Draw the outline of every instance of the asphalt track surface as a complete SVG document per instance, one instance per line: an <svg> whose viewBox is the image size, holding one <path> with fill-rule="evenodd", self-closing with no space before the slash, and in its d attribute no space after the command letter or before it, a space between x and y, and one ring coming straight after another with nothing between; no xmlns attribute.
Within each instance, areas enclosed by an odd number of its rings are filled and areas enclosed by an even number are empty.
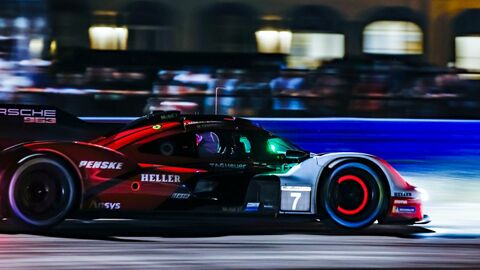
<svg viewBox="0 0 480 270"><path fill-rule="evenodd" d="M395 164L401 173L412 183L429 191L431 197L425 206L433 221L427 226L412 226L374 225L362 231L344 231L332 230L317 222L298 223L298 220L288 219L275 220L258 218L254 219L220 218L178 218L170 220L97 220L87 221L69 220L51 231L42 233L32 233L9 226L7 221L0 221L0 269L156 269L160 268L203 269L306 269L329 268L463 268L480 269L480 200L478 194L480 183L477 178L480 172L475 159L470 161L449 159Z"/></svg>
<svg viewBox="0 0 480 270"><path fill-rule="evenodd" d="M479 268L480 240L476 237L460 237L428 236L434 232L421 227L385 226L376 225L364 231L356 233L331 231L318 224L306 224L299 227L290 222L257 223L228 225L219 225L219 221L197 222L189 225L176 222L155 222L118 221L99 221L81 224L77 221L68 222L51 233L39 234L18 234L3 228L4 234L0 235L0 269L150 269L159 268L208 269L269 269L355 268L460 267ZM243 227L251 229L239 229Z"/></svg>

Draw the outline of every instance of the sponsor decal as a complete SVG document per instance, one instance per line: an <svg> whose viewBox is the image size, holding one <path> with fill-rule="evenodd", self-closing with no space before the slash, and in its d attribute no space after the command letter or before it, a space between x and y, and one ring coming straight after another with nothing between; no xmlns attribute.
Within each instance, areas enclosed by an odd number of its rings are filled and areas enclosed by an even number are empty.
<svg viewBox="0 0 480 270"><path fill-rule="evenodd" d="M394 200L394 204L408 204L408 201L406 200Z"/></svg>
<svg viewBox="0 0 480 270"><path fill-rule="evenodd" d="M170 174L141 174L141 182L146 182L165 183L179 183L181 182L181 178L180 175Z"/></svg>
<svg viewBox="0 0 480 270"><path fill-rule="evenodd" d="M412 197L412 193L410 192L395 192L394 195L396 197Z"/></svg>
<svg viewBox="0 0 480 270"><path fill-rule="evenodd" d="M171 196L171 198L176 199L188 199L191 195L188 193L173 193Z"/></svg>
<svg viewBox="0 0 480 270"><path fill-rule="evenodd" d="M190 122L185 122L186 127L187 126L190 125L198 125L199 128L222 125L223 123L220 121L188 121Z"/></svg>
<svg viewBox="0 0 480 270"><path fill-rule="evenodd" d="M274 205L266 204L262 206L264 207L262 208L267 209L275 209Z"/></svg>
<svg viewBox="0 0 480 270"><path fill-rule="evenodd" d="M121 203L119 202L100 202L92 201L90 205L90 208L98 209L117 210L121 209Z"/></svg>
<svg viewBox="0 0 480 270"><path fill-rule="evenodd" d="M82 167L90 169L98 169L117 170L121 170L123 166L123 163L121 162L101 161L89 161L81 160L79 164L79 168L83 168Z"/></svg>
<svg viewBox="0 0 480 270"><path fill-rule="evenodd" d="M229 207L222 207L221 210L222 212L237 213L243 212L243 207L236 207L233 206Z"/></svg>
<svg viewBox="0 0 480 270"><path fill-rule="evenodd" d="M258 209L260 205L260 203L258 202L248 202L245 208L245 211L248 212L253 212L258 211Z"/></svg>
<svg viewBox="0 0 480 270"><path fill-rule="evenodd" d="M173 112L163 113L159 115L161 121L175 119L179 117L180 116L180 112L178 111L171 111Z"/></svg>
<svg viewBox="0 0 480 270"><path fill-rule="evenodd" d="M221 123L210 123L208 124L203 124L197 125L197 128L200 129L212 128L222 126L224 125Z"/></svg>
<svg viewBox="0 0 480 270"><path fill-rule="evenodd" d="M416 207L410 206L398 206L394 208L395 212L398 213L403 213L412 214L416 213Z"/></svg>
<svg viewBox="0 0 480 270"><path fill-rule="evenodd" d="M57 120L56 119L56 114L57 114L56 110L33 109L23 108L0 108L0 116L23 117L24 123L50 124L56 124Z"/></svg>
<svg viewBox="0 0 480 270"><path fill-rule="evenodd" d="M229 163L209 163L209 166L214 168L229 169L245 169L247 165L247 164Z"/></svg>
<svg viewBox="0 0 480 270"><path fill-rule="evenodd" d="M311 187L307 186L281 186L281 191L311 191Z"/></svg>

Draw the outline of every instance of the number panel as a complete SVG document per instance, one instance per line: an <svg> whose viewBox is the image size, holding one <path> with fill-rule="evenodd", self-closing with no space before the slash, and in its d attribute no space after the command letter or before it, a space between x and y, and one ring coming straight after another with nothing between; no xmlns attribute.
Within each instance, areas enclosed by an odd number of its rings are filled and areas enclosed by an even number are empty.
<svg viewBox="0 0 480 270"><path fill-rule="evenodd" d="M303 212L310 211L310 201L311 187L303 186L281 186L281 211L298 211Z"/></svg>

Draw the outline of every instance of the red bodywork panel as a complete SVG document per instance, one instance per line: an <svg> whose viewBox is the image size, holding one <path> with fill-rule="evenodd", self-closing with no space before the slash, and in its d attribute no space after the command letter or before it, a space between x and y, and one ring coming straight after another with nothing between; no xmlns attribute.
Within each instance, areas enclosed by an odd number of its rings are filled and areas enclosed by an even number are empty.
<svg viewBox="0 0 480 270"><path fill-rule="evenodd" d="M70 167L75 169L78 179L81 179L81 186L84 194L81 205L83 209L105 208L105 203L111 203L120 210L138 210L145 211L156 209L165 201L171 197L182 183L206 171L200 169L166 166L154 164L138 163L134 161L135 157L129 158L122 153L115 150L94 144L81 142L68 142L64 143L52 142L34 142L19 146L31 153L45 153L60 157L70 163Z"/></svg>

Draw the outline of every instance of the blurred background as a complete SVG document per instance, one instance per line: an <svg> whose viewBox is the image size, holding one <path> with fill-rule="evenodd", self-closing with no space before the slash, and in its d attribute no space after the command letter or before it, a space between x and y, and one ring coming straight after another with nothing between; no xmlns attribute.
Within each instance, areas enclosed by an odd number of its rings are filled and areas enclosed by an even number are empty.
<svg viewBox="0 0 480 270"><path fill-rule="evenodd" d="M475 0L393 0L388 2L376 0L306 0L302 1L274 0L257 1L253 0L181 0L177 1L157 0L74 1L70 0L1 0L0 5L0 103L38 103L56 105L82 116L138 116L150 110L175 109L193 113L213 113L215 89L219 89L219 112L243 116L366 117L476 119L480 117L480 2Z"/></svg>
<svg viewBox="0 0 480 270"><path fill-rule="evenodd" d="M117 0L113 1L33 0L1 0L0 5L0 103L33 103L54 105L78 116L91 117L135 117L154 110L180 110L186 113L214 113L216 93L219 113L250 117L259 124L313 152L358 151L378 155L393 163L408 180L432 194L426 212L431 214L435 230L459 226L464 233L466 226L474 226L469 231L480 233L480 217L476 211L480 206L477 162L480 156L480 66L480 0L297 0L202 0Z"/></svg>
<svg viewBox="0 0 480 270"><path fill-rule="evenodd" d="M245 117L313 152L358 151L378 155L388 160L413 184L428 191L430 198L425 204L425 210L434 220L426 228L449 237L469 235L480 239L479 190L480 120L480 1L476 0L204 0L82 0L0 0L0 103L25 103L53 105L91 121L105 121L106 117L122 117L126 121L154 110L180 110L186 113L214 113L216 93L219 113ZM462 250L432 252L426 244L430 258L452 260L467 253ZM380 258L409 260L403 245L399 256L381 254ZM389 265L426 266L422 263ZM467 261L478 260L478 256L468 256ZM0 126L0 131L8 131L8 127ZM381 251L386 247L381 239Z"/></svg>

